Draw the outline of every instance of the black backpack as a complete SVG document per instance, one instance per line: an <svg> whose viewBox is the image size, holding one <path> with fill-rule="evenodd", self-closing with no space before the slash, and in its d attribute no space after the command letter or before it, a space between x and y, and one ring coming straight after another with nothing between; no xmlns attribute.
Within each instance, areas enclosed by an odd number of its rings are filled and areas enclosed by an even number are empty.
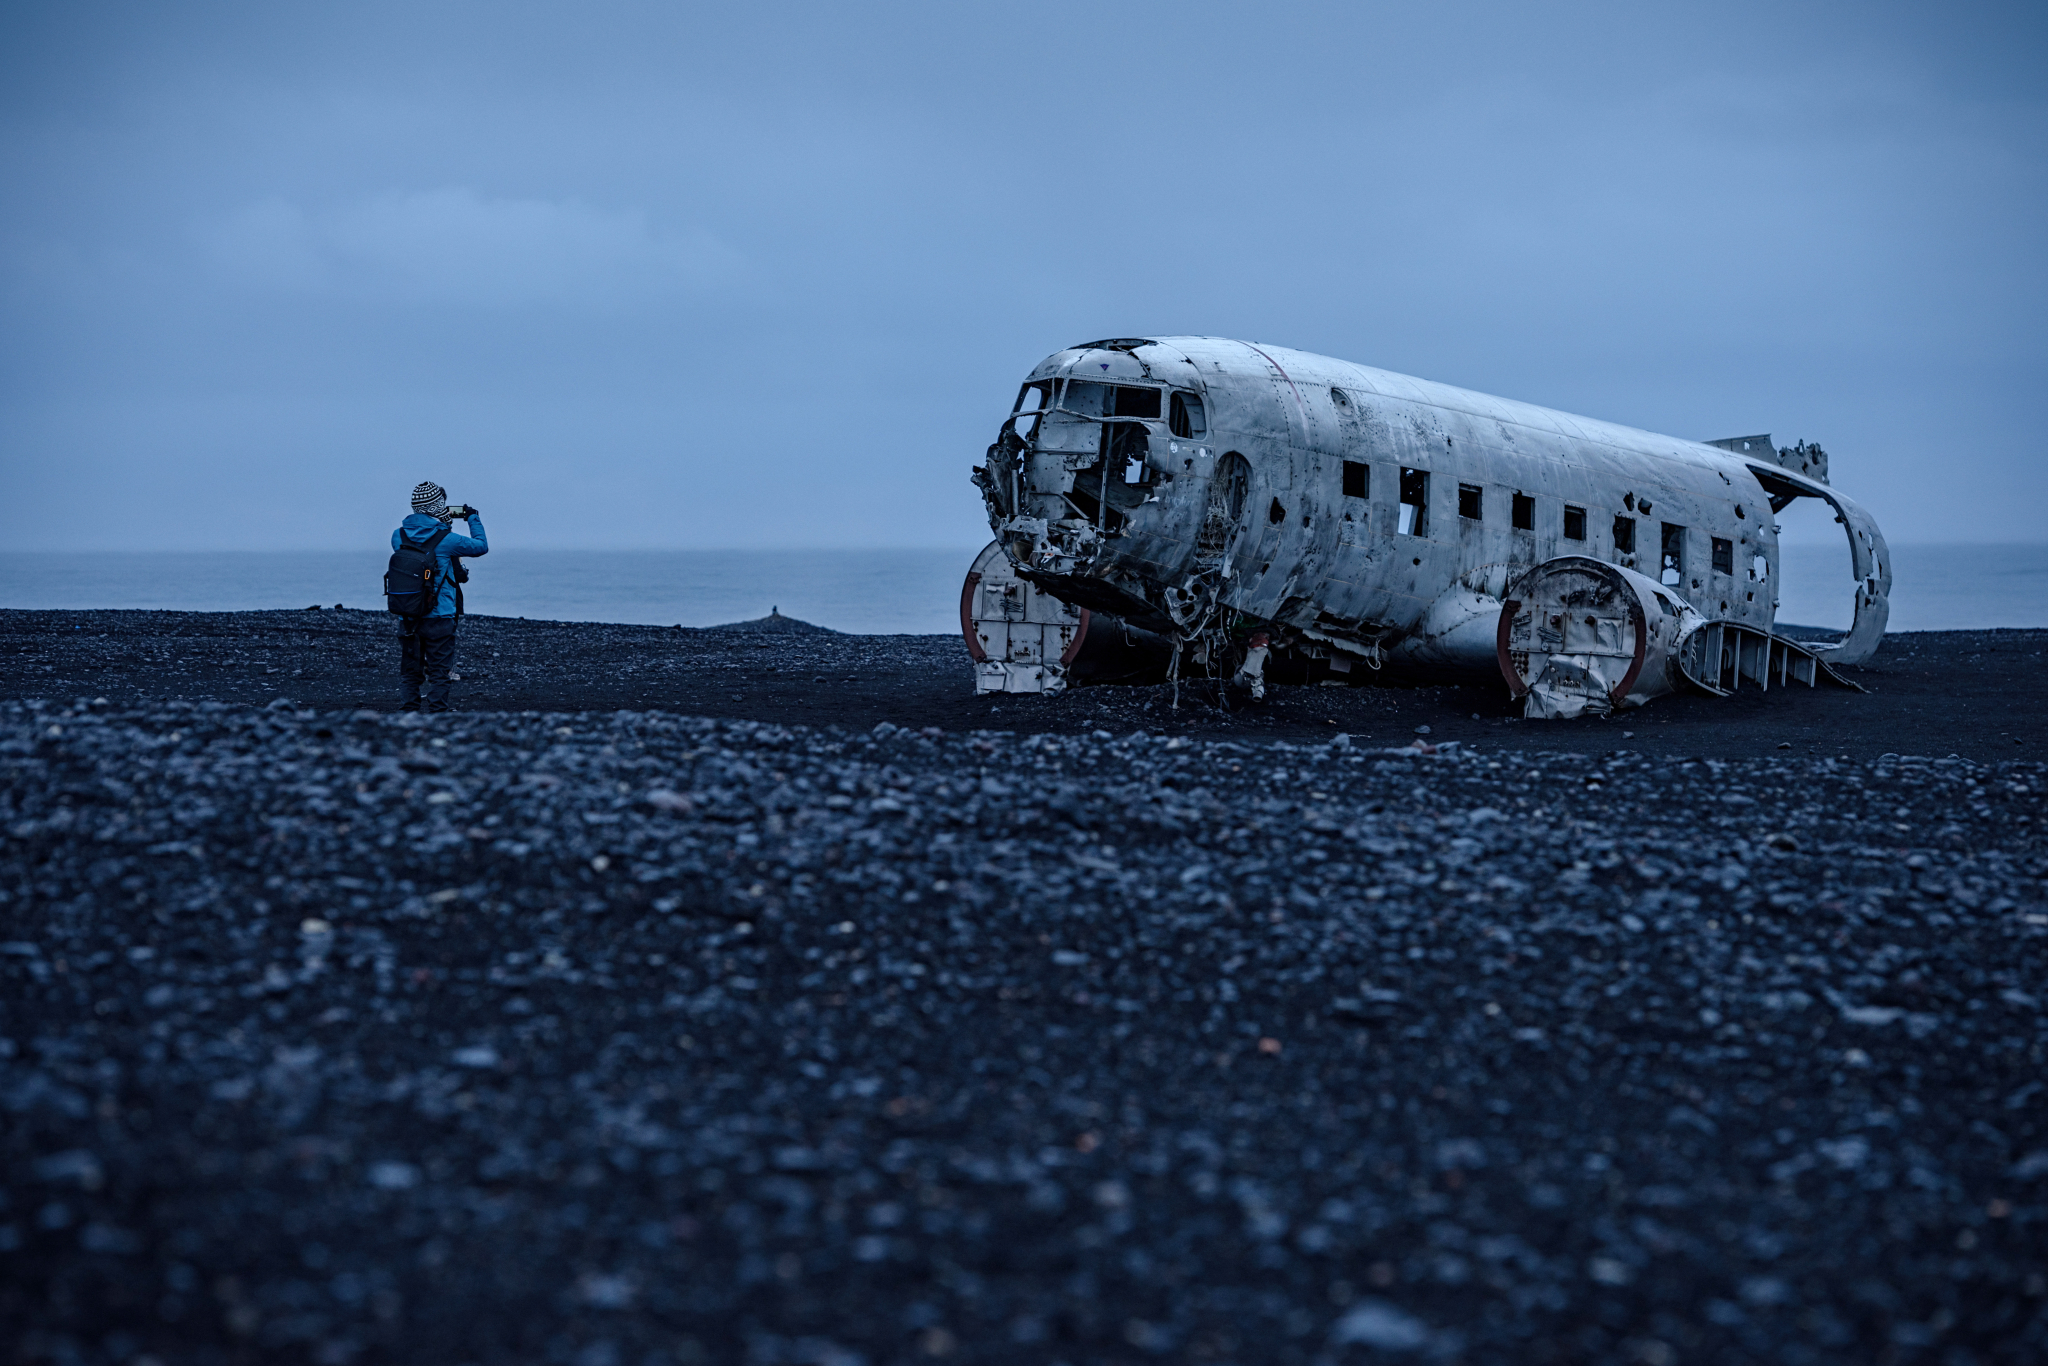
<svg viewBox="0 0 2048 1366"><path fill-rule="evenodd" d="M438 545L451 531L445 525L424 543L404 542L391 554L384 581L384 587L389 613L411 619L426 618L438 600L439 580L436 552Z"/></svg>

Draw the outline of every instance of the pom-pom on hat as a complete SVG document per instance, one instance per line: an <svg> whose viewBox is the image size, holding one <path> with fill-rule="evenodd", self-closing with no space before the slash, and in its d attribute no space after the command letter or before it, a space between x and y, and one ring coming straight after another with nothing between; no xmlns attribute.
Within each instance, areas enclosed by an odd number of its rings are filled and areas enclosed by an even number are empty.
<svg viewBox="0 0 2048 1366"><path fill-rule="evenodd" d="M447 509L446 490L432 480L418 484L413 491L411 501L414 512L439 518Z"/></svg>

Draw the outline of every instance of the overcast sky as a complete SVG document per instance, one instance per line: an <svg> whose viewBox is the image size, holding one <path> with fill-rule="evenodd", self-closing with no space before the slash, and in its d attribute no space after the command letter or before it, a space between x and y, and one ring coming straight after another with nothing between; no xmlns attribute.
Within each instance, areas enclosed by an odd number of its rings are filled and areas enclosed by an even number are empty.
<svg viewBox="0 0 2048 1366"><path fill-rule="evenodd" d="M14 549L377 545L422 477L483 508L500 546L977 546L988 534L969 476L1031 365L1074 341L1109 335L1217 334L1293 346L1673 434L1819 440L1841 488L1873 508L1893 542L2047 539L2048 29L2042 6L1426 5L790 6L372 3L320 5L9 4L0 18L0 543Z"/></svg>

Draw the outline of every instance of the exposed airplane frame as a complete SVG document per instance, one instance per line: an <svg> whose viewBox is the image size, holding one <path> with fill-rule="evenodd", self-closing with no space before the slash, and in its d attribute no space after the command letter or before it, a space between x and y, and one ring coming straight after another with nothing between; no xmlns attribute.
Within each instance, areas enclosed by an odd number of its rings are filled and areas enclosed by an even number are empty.
<svg viewBox="0 0 2048 1366"><path fill-rule="evenodd" d="M985 463L974 470L996 538L963 592L962 622L983 690L1038 691L1062 687L1096 616L1117 617L1124 642L1155 641L1168 671L1232 672L1258 692L1271 653L1302 663L1305 678L1381 669L1445 678L1501 676L1533 717L1601 713L1686 686L1717 694L1739 687L1841 681L1828 666L1867 660L1885 632L1891 576L1887 547L1872 517L1827 485L1826 454L1805 444L1778 450L1767 435L1704 443L1656 434L1302 352L1213 337L1099 340L1055 353L1032 370ZM1854 625L1833 644L1799 643L1774 634L1779 564L1775 513L1798 496L1825 500L1846 528L1856 580Z"/></svg>

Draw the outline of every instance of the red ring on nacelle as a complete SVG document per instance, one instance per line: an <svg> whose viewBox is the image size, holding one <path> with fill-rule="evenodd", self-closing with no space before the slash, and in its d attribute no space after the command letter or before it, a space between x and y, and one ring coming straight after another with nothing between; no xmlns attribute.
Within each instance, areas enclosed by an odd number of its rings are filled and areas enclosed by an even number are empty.
<svg viewBox="0 0 2048 1366"><path fill-rule="evenodd" d="M978 572L970 571L966 576L960 600L960 617L962 633L972 660L977 663L986 662L988 657L980 642L975 628L971 610L973 592L983 576Z"/></svg>

